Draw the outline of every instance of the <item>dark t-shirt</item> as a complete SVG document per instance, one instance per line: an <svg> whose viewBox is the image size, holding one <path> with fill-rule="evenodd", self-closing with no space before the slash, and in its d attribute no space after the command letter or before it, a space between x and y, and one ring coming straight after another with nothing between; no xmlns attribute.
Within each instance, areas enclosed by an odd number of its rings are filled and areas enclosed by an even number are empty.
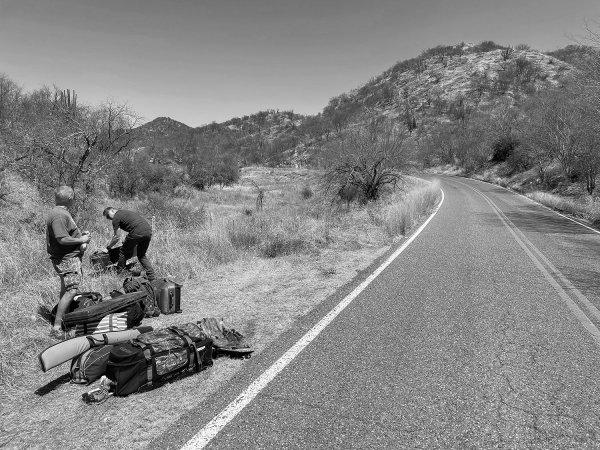
<svg viewBox="0 0 600 450"><path fill-rule="evenodd" d="M126 210L118 210L115 214L112 222L115 233L120 228L128 233L132 237L146 237L152 235L152 227L140 214L134 211Z"/></svg>
<svg viewBox="0 0 600 450"><path fill-rule="evenodd" d="M56 260L67 257L71 257L80 256L80 244L66 245L60 245L57 239L63 237L81 237L81 233L67 209L62 207L56 206L49 213L46 223L46 237L47 251L51 259Z"/></svg>

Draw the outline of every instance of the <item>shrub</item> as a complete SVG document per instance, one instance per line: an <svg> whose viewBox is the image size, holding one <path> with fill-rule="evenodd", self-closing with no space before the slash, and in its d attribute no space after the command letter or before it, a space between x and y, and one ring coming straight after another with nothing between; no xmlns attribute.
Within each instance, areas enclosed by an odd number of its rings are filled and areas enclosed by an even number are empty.
<svg viewBox="0 0 600 450"><path fill-rule="evenodd" d="M509 136L508 136L497 139L492 145L492 152L493 150L492 162L502 162L506 161L508 157L512 154L514 150L519 144L517 140Z"/></svg>
<svg viewBox="0 0 600 450"><path fill-rule="evenodd" d="M487 40L489 41L483 41L470 49L474 52L488 52L500 49L505 49L506 47L496 43L493 41Z"/></svg>
<svg viewBox="0 0 600 450"><path fill-rule="evenodd" d="M314 193L310 187L311 186L304 186L300 192L301 196L304 200L307 200L313 197Z"/></svg>
<svg viewBox="0 0 600 450"><path fill-rule="evenodd" d="M279 234L269 238L262 246L261 252L264 256L272 258L280 256L288 255L306 250L307 248L307 242L300 238L283 234Z"/></svg>
<svg viewBox="0 0 600 450"><path fill-rule="evenodd" d="M516 145L512 150L506 160L506 164L510 174L517 172L522 172L526 170L529 170L532 166L530 158L525 150L522 146Z"/></svg>
<svg viewBox="0 0 600 450"><path fill-rule="evenodd" d="M227 225L227 231L229 240L235 248L247 250L255 247L259 245L261 240L261 234L263 234L265 225L264 222L250 215L246 214L246 217L230 221Z"/></svg>
<svg viewBox="0 0 600 450"><path fill-rule="evenodd" d="M175 188L181 184L181 175L167 165L150 163L147 159L141 158L123 158L110 173L108 177L108 184L111 193L118 197L134 197L141 193L156 192L167 194L174 192Z"/></svg>
<svg viewBox="0 0 600 450"><path fill-rule="evenodd" d="M176 228L192 228L200 226L206 221L207 213L204 205L194 206L184 200L177 200L157 194L150 194L141 212L146 215L149 220L153 217L156 227L165 229Z"/></svg>

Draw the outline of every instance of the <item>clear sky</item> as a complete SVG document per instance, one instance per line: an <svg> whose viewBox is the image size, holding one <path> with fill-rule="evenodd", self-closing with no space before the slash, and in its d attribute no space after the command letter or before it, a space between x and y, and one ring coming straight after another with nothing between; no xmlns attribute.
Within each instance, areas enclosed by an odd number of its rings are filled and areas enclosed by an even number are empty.
<svg viewBox="0 0 600 450"><path fill-rule="evenodd" d="M424 49L437 45L490 40L509 45L524 43L541 50L552 50L574 42L571 37L584 34L584 23L600 19L600 0L208 0L0 0L0 70L28 90L47 84L77 90L80 101L97 104L108 98L126 102L148 121L160 116L168 116L192 126L221 121L270 108L313 114L321 110L331 97L359 86L400 60L416 56Z"/></svg>

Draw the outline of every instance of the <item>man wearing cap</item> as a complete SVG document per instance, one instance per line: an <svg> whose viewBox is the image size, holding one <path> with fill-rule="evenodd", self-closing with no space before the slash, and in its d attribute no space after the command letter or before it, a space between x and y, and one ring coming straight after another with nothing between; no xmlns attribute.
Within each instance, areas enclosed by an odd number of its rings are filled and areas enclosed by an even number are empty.
<svg viewBox="0 0 600 450"><path fill-rule="evenodd" d="M152 237L152 227L140 214L134 211L126 210L121 210L111 207L107 207L102 213L107 220L111 220L114 232L113 238L108 243L107 248L112 248L119 240L118 230L121 229L128 233L120 250L119 259L117 265L117 272L123 271L127 260L132 257L135 249L137 248L137 257L146 272L146 277L151 281L156 279L154 270L146 254Z"/></svg>
<svg viewBox="0 0 600 450"><path fill-rule="evenodd" d="M81 233L68 210L73 203L74 195L73 189L67 186L59 186L55 191L55 201L56 205L49 213L46 223L46 242L47 250L54 268L61 280L60 297L52 330L50 336L62 340L65 336L61 329L63 317L73 300L82 281L81 259L87 245L90 240L90 236L88 232Z"/></svg>

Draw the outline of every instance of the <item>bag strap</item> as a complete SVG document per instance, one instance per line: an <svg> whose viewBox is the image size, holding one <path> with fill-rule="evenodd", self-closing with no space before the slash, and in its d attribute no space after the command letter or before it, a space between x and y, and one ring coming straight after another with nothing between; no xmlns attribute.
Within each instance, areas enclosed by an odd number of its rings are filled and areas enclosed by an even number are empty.
<svg viewBox="0 0 600 450"><path fill-rule="evenodd" d="M186 343L186 348L188 352L189 362L188 369L192 370L192 369L196 372L200 371L198 357L199 357L197 349L195 344L191 337L186 333L182 330L175 326L168 327L168 329L176 334L183 339ZM194 356L189 357L191 352Z"/></svg>
<svg viewBox="0 0 600 450"><path fill-rule="evenodd" d="M86 338L90 344L90 348L92 348L98 346L99 344L97 340L97 334L95 334L96 337L89 336L85 336ZM102 341L99 345L107 345L109 344L108 337L104 332L101 336L102 336Z"/></svg>
<svg viewBox="0 0 600 450"><path fill-rule="evenodd" d="M154 374L156 374L156 358L154 358L155 352L151 345L148 345L141 342L132 340L131 342L133 346L139 347L142 351L146 360L147 366L146 370L147 372L147 384L151 386L154 378Z"/></svg>

